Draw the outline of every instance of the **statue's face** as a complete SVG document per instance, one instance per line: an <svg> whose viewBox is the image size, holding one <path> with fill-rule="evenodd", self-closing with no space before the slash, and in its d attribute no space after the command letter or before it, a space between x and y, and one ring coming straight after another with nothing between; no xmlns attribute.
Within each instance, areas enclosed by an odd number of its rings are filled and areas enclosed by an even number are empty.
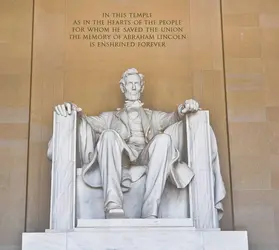
<svg viewBox="0 0 279 250"><path fill-rule="evenodd" d="M132 75L128 75L125 80L125 86L123 86L122 90L125 96L125 98L126 100L135 101L140 99L140 96L143 89L143 87L141 84L141 80L139 76L140 75L134 74Z"/></svg>

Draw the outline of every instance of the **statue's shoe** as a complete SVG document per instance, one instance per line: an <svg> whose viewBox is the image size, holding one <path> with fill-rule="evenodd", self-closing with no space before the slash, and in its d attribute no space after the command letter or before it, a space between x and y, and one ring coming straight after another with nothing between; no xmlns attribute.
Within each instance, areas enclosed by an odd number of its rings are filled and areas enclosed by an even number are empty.
<svg viewBox="0 0 279 250"><path fill-rule="evenodd" d="M150 215L152 216L145 217L145 219L158 219L158 217L156 216Z"/></svg>
<svg viewBox="0 0 279 250"><path fill-rule="evenodd" d="M121 219L125 218L125 214L123 209L119 208L115 208L117 209L112 209L107 212L106 213L106 219Z"/></svg>

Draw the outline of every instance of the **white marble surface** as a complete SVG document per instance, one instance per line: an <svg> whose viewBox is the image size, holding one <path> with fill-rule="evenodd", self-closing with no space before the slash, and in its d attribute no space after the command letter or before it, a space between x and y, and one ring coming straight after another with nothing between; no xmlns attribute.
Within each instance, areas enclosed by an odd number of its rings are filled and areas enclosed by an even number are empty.
<svg viewBox="0 0 279 250"><path fill-rule="evenodd" d="M79 219L77 222L77 228L108 228L112 229L117 228L115 229L124 228L155 228L153 227L159 228L174 227L172 228L181 227L193 227L193 223L192 219L188 218L186 219L122 219L100 220L89 220Z"/></svg>
<svg viewBox="0 0 279 250"><path fill-rule="evenodd" d="M203 234L203 238L204 250L217 250L221 249L228 250L242 250L242 249L248 250L248 241L247 232L241 231L236 231L232 232L228 231L222 231L224 232L220 232L220 234L216 232L207 232Z"/></svg>
<svg viewBox="0 0 279 250"><path fill-rule="evenodd" d="M104 219L105 217L104 209L103 192L102 188L92 188L85 184L83 180L82 179L82 169L78 167L77 171L76 182L76 193L77 191L76 200L76 216L77 220L80 219Z"/></svg>
<svg viewBox="0 0 279 250"><path fill-rule="evenodd" d="M209 118L209 111L203 111L198 113L198 115L191 115L187 116L187 123L188 164L195 174L190 186L191 210L191 216L193 219L196 228L218 228L219 226L217 215L217 210L215 209L214 198L214 185L211 154L211 145Z"/></svg>
<svg viewBox="0 0 279 250"><path fill-rule="evenodd" d="M82 220L89 219L105 219L103 196L103 192L102 188L92 188L85 184L83 180L81 175L82 169L78 167L77 171L76 182L76 190L77 194L76 203L76 216L77 220L82 219ZM187 188L182 189L178 189L171 183L167 182L165 189L162 196L161 203L159 209L159 218L180 218L182 219L189 218L188 207L189 199L188 192ZM146 176L144 176L137 181L138 182L131 183L131 187L129 191L124 193L124 201L123 205L126 218L141 218L141 207L143 196Z"/></svg>
<svg viewBox="0 0 279 250"><path fill-rule="evenodd" d="M62 250L67 249L67 243L66 245L67 238L67 234L65 233L23 233L22 240L22 249L29 250Z"/></svg>
<svg viewBox="0 0 279 250"><path fill-rule="evenodd" d="M84 231L63 233L23 233L23 246L22 250L144 250L148 249L157 250L232 250L248 250L247 232L237 232L205 231L189 231L187 228L167 229L142 228L137 230L131 230L129 229L116 231L112 230L103 230L91 232Z"/></svg>
<svg viewBox="0 0 279 250"><path fill-rule="evenodd" d="M54 112L53 133L53 137L51 141L52 153L51 157L52 159L52 168L51 191L50 225L50 229L64 230L68 230L74 227L75 209L75 195L76 163L76 113L66 117L58 115Z"/></svg>
<svg viewBox="0 0 279 250"><path fill-rule="evenodd" d="M93 188L86 185L82 179L81 173L83 169L79 168L77 171L76 183L77 183L76 187L77 193L76 205L76 209L77 213L76 212L77 219L105 219L104 207L103 188ZM126 218L141 218L141 205L143 198L144 188L146 176L144 176L137 181L131 184L130 191L123 194L124 197L123 206L125 213Z"/></svg>

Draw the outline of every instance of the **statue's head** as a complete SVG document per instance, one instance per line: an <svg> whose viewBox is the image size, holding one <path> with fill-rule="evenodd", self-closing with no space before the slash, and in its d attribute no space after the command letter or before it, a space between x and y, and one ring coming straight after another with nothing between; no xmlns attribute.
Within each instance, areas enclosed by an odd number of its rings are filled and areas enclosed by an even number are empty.
<svg viewBox="0 0 279 250"><path fill-rule="evenodd" d="M135 68L132 68L127 70L123 73L122 78L120 81L120 88L123 94L125 95L125 99L130 101L134 101L139 100L144 88L144 76L138 72Z"/></svg>

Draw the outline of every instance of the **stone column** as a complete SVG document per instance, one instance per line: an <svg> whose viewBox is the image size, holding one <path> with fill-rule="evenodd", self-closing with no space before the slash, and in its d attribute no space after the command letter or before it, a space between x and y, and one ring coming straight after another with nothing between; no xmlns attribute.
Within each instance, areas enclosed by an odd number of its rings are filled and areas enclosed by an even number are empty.
<svg viewBox="0 0 279 250"><path fill-rule="evenodd" d="M212 169L211 148L209 113L208 111L200 111L194 114L187 115L186 119L187 139L188 159L188 163L195 175L189 187L190 205L190 215L193 220L195 228L206 229L218 228L219 224L214 202L214 178Z"/></svg>
<svg viewBox="0 0 279 250"><path fill-rule="evenodd" d="M54 112L53 130L52 147L52 172L51 195L50 224L50 230L67 231L73 229L75 226L75 190L76 168L76 120L77 114L74 112L66 117L58 115Z"/></svg>

